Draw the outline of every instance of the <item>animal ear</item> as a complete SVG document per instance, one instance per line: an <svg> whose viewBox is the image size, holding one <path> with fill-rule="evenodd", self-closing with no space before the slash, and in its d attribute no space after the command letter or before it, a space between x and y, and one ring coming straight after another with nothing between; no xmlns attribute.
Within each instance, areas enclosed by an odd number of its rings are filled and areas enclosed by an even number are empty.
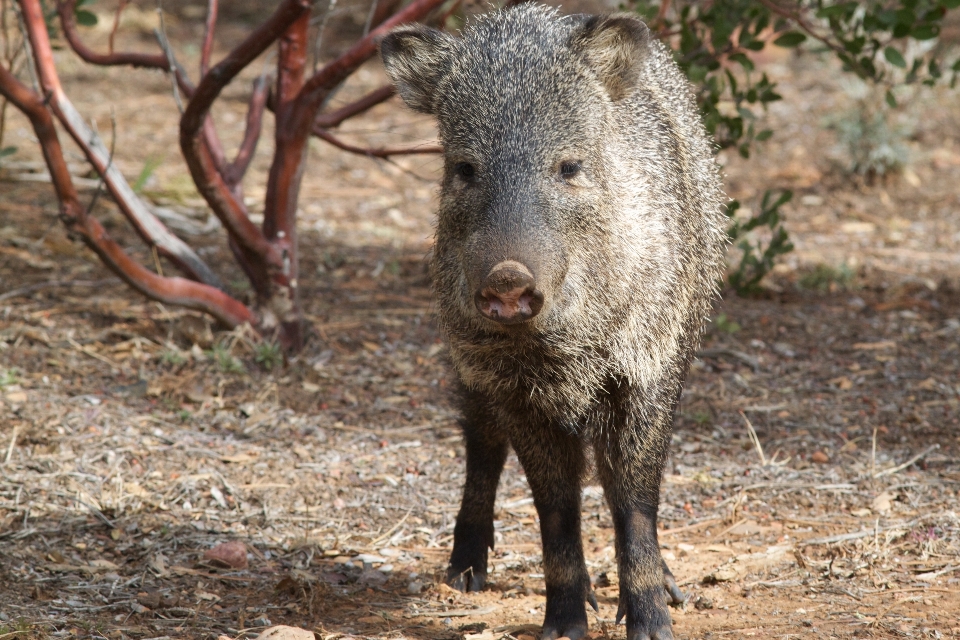
<svg viewBox="0 0 960 640"><path fill-rule="evenodd" d="M420 25L405 25L387 34L380 42L380 51L385 67L386 72L395 85L404 102L413 109L425 113L434 113L435 91L438 82L447 70L454 40L452 36L441 31Z"/></svg>
<svg viewBox="0 0 960 640"><path fill-rule="evenodd" d="M637 84L642 64L648 54L651 36L649 29L641 20L629 15L614 15L610 16L590 16L572 36L572 48L583 56L596 73L612 100L616 101L626 97Z"/></svg>

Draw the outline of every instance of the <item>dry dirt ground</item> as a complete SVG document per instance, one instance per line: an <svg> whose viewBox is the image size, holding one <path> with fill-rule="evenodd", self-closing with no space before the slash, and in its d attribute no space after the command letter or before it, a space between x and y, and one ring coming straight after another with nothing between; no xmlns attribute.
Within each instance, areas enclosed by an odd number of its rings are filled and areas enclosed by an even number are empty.
<svg viewBox="0 0 960 640"><path fill-rule="evenodd" d="M146 301L118 283L86 250L69 242L58 225L54 201L23 119L11 120L7 142L21 148L0 173L0 637L194 638L253 637L267 625L288 624L314 630L322 640L407 637L428 640L532 640L542 619L544 602L537 520L522 471L511 457L501 484L489 588L479 594L459 594L437 583L448 555L463 473L463 455L423 259L429 248L437 159L416 157L385 164L314 145L302 197L302 286L311 335L304 353L267 371L271 351L246 332L219 333L198 315ZM960 409L960 117L954 92L919 92L898 114L909 161L904 175L870 185L849 175L830 119L854 112L857 90L826 62L810 55L766 61L785 97L765 119L778 133L749 163L726 157L729 193L751 207L766 188L793 188L797 196L784 212L797 250L782 261L763 298L724 297L686 386L663 488L660 546L690 600L672 613L678 638L960 637ZM155 163L143 190L164 216L244 295L242 278L178 161L174 106L162 75L88 68L59 52L67 88L81 110L109 132L111 111L117 120L117 163L131 180ZM584 543L601 610L590 618L592 637L624 638L614 623L617 593L612 524L595 480L584 488ZM431 139L431 123L390 103L343 127L351 140L376 143ZM245 83L231 87L217 114L226 138L240 139ZM103 197L95 213L146 262L151 260ZM265 138L246 188L251 203L261 199L271 140ZM373 64L344 90L341 101L384 79ZM209 550L234 540L245 545L226 567ZM196 35L195 20L172 26L178 39Z"/></svg>

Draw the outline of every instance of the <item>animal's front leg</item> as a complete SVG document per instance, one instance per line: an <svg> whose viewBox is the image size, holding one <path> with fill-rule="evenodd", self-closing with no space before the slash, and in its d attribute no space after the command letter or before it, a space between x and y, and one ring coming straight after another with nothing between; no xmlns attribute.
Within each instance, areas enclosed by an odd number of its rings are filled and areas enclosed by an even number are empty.
<svg viewBox="0 0 960 640"><path fill-rule="evenodd" d="M543 640L553 640L562 636L576 640L587 634L586 599L596 608L595 599L591 591L582 548L580 521L580 499L581 479L585 469L584 446L580 439L552 425L524 426L511 432L511 440L528 479L540 521L543 550L543 565L546 587L546 610L542 636Z"/></svg>
<svg viewBox="0 0 960 640"><path fill-rule="evenodd" d="M628 416L640 415L640 411L620 411L618 415L625 416L620 428L607 431L597 436L596 448L597 469L612 515L616 537L620 593L617 622L626 617L627 640L674 640L667 600L682 601L682 596L660 553L656 529L660 481L670 433L668 417L661 423L632 424Z"/></svg>
<svg viewBox="0 0 960 640"><path fill-rule="evenodd" d="M480 591L486 582L488 550L494 547L494 507L496 490L508 450L508 440L506 434L495 423L482 397L472 394L465 397L463 409L464 413L462 424L466 448L466 478L462 502L454 530L454 544L445 581L453 587L462 591Z"/></svg>

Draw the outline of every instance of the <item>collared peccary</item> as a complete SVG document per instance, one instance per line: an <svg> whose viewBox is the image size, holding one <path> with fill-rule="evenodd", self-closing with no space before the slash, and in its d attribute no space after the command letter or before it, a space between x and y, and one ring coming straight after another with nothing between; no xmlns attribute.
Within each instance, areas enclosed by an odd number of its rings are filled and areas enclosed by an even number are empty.
<svg viewBox="0 0 960 640"><path fill-rule="evenodd" d="M476 19L458 37L421 26L400 27L381 40L381 51L387 72L408 106L437 117L445 162L432 266L440 326L462 388L467 476L446 580L458 589L479 590L486 580L487 550L494 546L494 495L510 444L526 472L540 520L546 593L543 638L584 636L587 626L585 600L596 606L582 552L580 524L581 483L587 471L586 446L593 445L595 464L614 522L620 585L618 621L626 617L629 640L673 638L666 598L683 599L659 552L656 523L661 476L683 379L718 287L726 242L720 178L689 86L667 52L642 22L628 15L563 17L542 6L524 5Z"/></svg>

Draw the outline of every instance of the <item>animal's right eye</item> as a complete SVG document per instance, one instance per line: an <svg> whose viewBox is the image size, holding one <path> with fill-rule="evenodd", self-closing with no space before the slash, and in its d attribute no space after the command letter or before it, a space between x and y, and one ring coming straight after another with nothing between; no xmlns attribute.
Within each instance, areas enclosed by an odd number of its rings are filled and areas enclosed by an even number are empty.
<svg viewBox="0 0 960 640"><path fill-rule="evenodd" d="M466 180L470 180L474 178L476 174L475 166L466 162L462 162L455 165L455 171L460 177Z"/></svg>

